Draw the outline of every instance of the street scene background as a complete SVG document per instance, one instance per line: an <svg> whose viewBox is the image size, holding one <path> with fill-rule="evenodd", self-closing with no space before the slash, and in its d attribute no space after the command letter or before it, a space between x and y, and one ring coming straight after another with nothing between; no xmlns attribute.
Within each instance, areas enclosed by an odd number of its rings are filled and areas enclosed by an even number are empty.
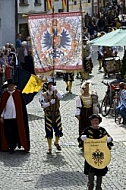
<svg viewBox="0 0 126 190"><path fill-rule="evenodd" d="M72 94L66 93L65 90L66 87L64 81L60 78L56 78L57 89L64 92L64 97L61 103L61 108L60 106L62 120L63 132L64 134L60 141L60 144L62 148L62 152L58 152L54 145L52 155L47 155L47 144L45 136L44 123L44 115L41 107L38 100L41 92L36 95L31 103L27 105L29 120L30 130L31 148L29 153L26 153L22 150L16 150L14 154L11 155L7 152L0 152L0 189L5 190L33 190L37 189L44 190L87 190L87 177L83 174L84 160L83 153L78 147L77 136L78 138L78 120L74 117L75 107L75 100L80 91L81 82L80 79L75 79L73 83ZM103 179L103 185L102 183L103 190L122 190L126 189L126 158L125 154L126 150L126 125L118 125L114 122L114 118L108 116L102 120L101 126L106 128L109 133L113 138L114 142L114 146L111 151L111 161L109 165L109 170L107 174ZM92 90L96 90L98 93L100 104L105 94L106 88L101 82L103 80L107 82L113 80L114 76L112 76L109 78L103 78L103 72L98 72L97 51L97 47L93 47L93 52L92 56L94 67L92 72L89 77L91 81L92 85ZM123 50L121 47L119 53L120 57L123 56Z"/></svg>

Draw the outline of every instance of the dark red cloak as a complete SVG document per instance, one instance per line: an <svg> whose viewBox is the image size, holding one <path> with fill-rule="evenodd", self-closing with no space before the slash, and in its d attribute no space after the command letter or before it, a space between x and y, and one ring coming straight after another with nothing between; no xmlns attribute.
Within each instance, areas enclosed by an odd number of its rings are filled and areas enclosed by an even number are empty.
<svg viewBox="0 0 126 190"><path fill-rule="evenodd" d="M14 90L16 91L12 94L14 101L16 111L16 115L18 127L19 137L21 145L22 146L23 146L25 151L29 151L30 149L30 144L29 131L28 118L27 113L26 106L24 102L22 94L20 90ZM0 121L0 150L5 151L7 151L9 148L6 141L4 133L4 123L3 125ZM6 105L8 99L10 95L8 91L4 91L1 97L0 106L0 117Z"/></svg>

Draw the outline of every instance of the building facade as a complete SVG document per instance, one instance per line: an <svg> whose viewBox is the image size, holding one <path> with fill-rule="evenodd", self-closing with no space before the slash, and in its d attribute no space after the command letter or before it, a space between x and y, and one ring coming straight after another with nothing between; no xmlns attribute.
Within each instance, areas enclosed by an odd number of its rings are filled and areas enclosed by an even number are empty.
<svg viewBox="0 0 126 190"><path fill-rule="evenodd" d="M0 47L4 46L7 42L15 44L15 36L16 28L15 15L16 17L15 12L15 0L0 0Z"/></svg>
<svg viewBox="0 0 126 190"><path fill-rule="evenodd" d="M22 40L25 40L29 33L27 21L28 15L33 14L52 13L52 11L56 12L60 12L65 11L63 12L71 11L69 12L82 10L83 13L87 13L91 14L93 6L92 7L92 3L93 1L95 6L94 10L97 11L97 0L67 0L66 3L66 7L67 8L63 9L62 4L62 0L52 0L52 5L53 9L48 9L47 0L0 0L0 46L3 45L8 42L16 44L15 43L16 34L21 32L22 36Z"/></svg>

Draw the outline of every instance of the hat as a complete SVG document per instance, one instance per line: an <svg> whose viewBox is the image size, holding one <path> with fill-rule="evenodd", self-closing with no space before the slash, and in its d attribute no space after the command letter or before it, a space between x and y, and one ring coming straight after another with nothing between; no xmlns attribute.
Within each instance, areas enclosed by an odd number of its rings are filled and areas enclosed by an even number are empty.
<svg viewBox="0 0 126 190"><path fill-rule="evenodd" d="M81 85L81 88L89 87L91 83L90 81L86 81L82 83L84 84Z"/></svg>
<svg viewBox="0 0 126 190"><path fill-rule="evenodd" d="M92 114L89 118L90 121L94 119L99 119L99 123L103 122L102 121L102 119L99 115L95 114Z"/></svg>
<svg viewBox="0 0 126 190"><path fill-rule="evenodd" d="M11 78L6 81L7 82L6 85L12 84L17 85L19 83L15 81L13 81L15 80Z"/></svg>
<svg viewBox="0 0 126 190"><path fill-rule="evenodd" d="M47 84L51 84L50 83L54 84L54 78L52 77L48 77Z"/></svg>

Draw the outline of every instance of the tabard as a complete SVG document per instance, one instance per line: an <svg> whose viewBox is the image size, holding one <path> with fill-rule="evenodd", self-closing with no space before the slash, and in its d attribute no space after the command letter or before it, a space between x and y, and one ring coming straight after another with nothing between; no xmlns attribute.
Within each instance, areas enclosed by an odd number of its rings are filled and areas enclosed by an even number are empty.
<svg viewBox="0 0 126 190"><path fill-rule="evenodd" d="M98 169L102 169L106 167L109 163L111 159L111 153L107 145L107 135L106 135L102 138L98 139L94 139L88 138L84 140L84 158L86 159L87 163L91 165L93 167Z"/></svg>

